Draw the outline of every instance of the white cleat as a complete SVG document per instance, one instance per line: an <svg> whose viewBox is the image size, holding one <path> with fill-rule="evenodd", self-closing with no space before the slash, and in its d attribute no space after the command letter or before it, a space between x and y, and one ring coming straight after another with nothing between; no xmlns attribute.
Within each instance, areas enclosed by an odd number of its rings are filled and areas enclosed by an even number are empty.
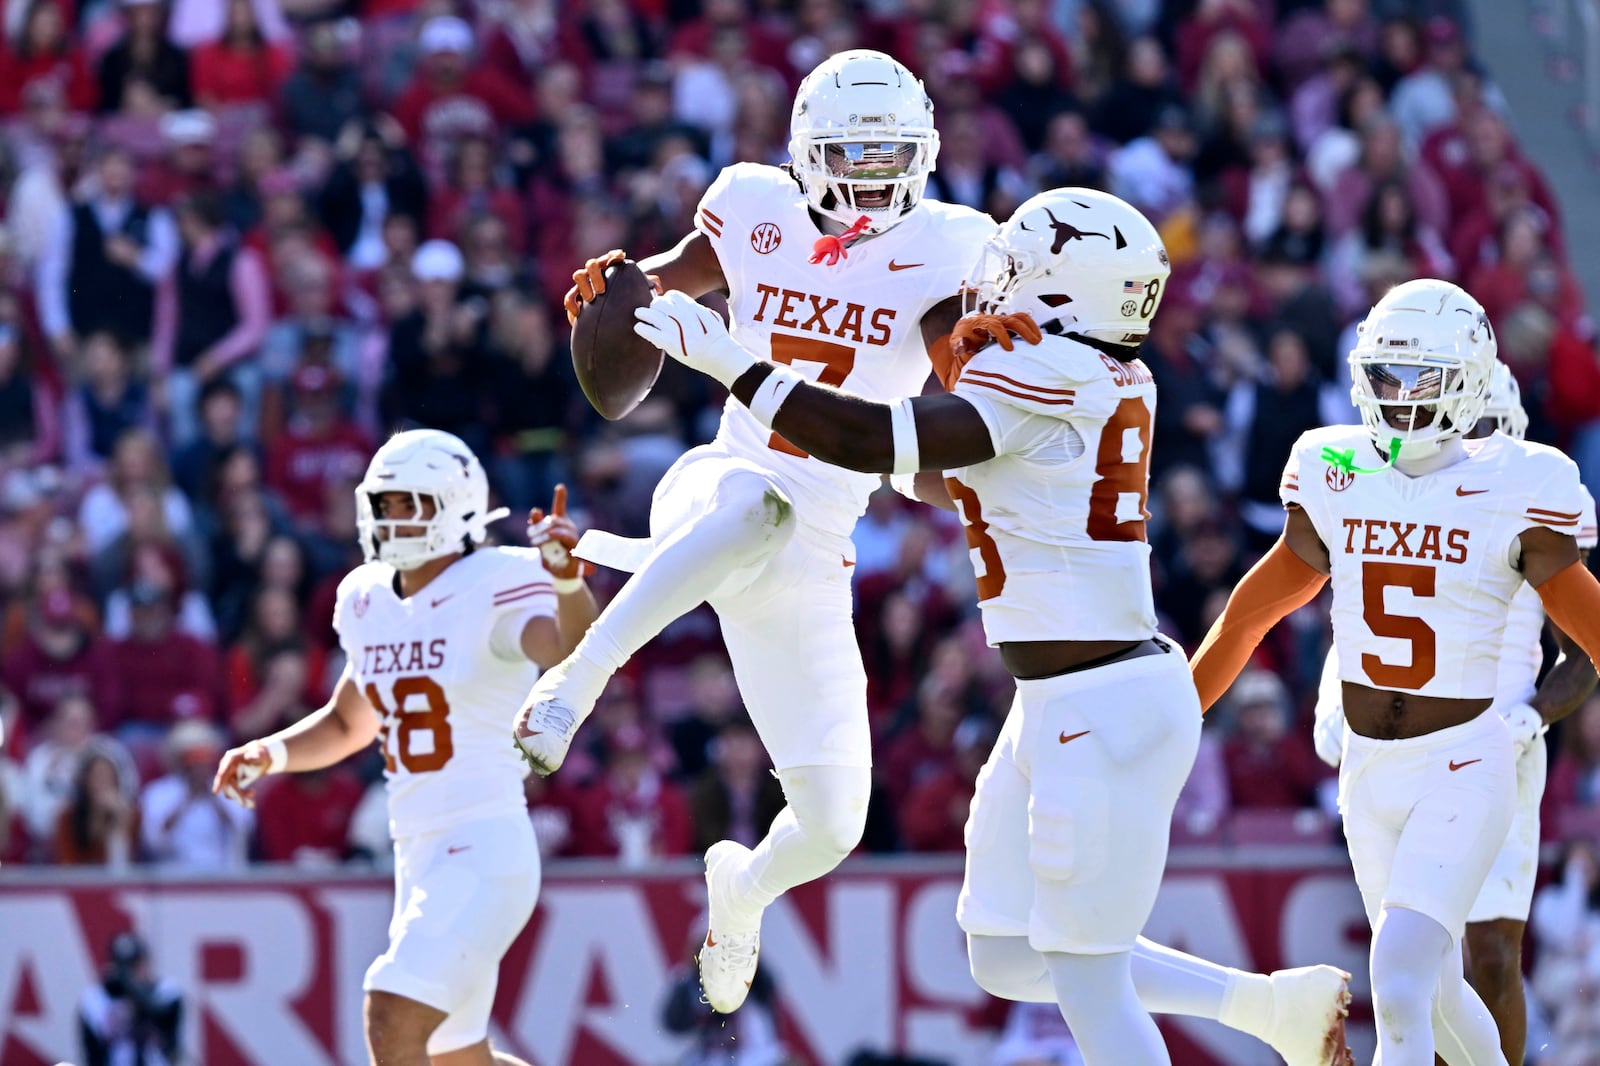
<svg viewBox="0 0 1600 1066"><path fill-rule="evenodd" d="M1271 1023L1262 1038L1284 1059L1287 1066L1353 1066L1353 1057L1346 1043L1345 1023L1351 998L1348 973L1334 966L1320 965L1275 971L1269 978L1273 995L1273 1007Z"/></svg>
<svg viewBox="0 0 1600 1066"><path fill-rule="evenodd" d="M734 841L721 841L709 848L706 855L709 908L708 934L697 961L705 1001L718 1013L728 1014L738 1009L747 997L757 968L760 947L759 914L754 923L730 921L729 890L718 873L743 856L748 856L750 850Z"/></svg>
<svg viewBox="0 0 1600 1066"><path fill-rule="evenodd" d="M542 776L551 775L562 765L580 721L577 712L555 692L562 676L557 669L546 673L534 687L515 722L514 741L518 751L533 770Z"/></svg>

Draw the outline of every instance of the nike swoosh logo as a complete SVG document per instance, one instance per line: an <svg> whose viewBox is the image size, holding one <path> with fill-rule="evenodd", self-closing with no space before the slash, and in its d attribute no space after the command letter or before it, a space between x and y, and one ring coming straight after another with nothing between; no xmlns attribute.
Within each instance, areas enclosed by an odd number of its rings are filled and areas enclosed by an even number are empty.
<svg viewBox="0 0 1600 1066"><path fill-rule="evenodd" d="M1059 734L1059 743L1065 744L1077 739L1091 732L1089 729L1081 732L1075 733L1070 735L1063 732Z"/></svg>
<svg viewBox="0 0 1600 1066"><path fill-rule="evenodd" d="M1482 761L1481 757L1459 763L1452 761L1449 764L1449 770L1453 772L1457 771L1465 767Z"/></svg>
<svg viewBox="0 0 1600 1066"><path fill-rule="evenodd" d="M1466 490L1459 485L1456 490L1457 497L1464 497L1486 493L1491 490Z"/></svg>
<svg viewBox="0 0 1600 1066"><path fill-rule="evenodd" d="M898 264L891 259L888 265L888 269L892 272L919 267L926 265L922 263L906 264Z"/></svg>
<svg viewBox="0 0 1600 1066"><path fill-rule="evenodd" d="M444 597L432 600L431 603L432 607L437 608L442 604L453 598L455 594L450 594Z"/></svg>
<svg viewBox="0 0 1600 1066"><path fill-rule="evenodd" d="M716 947L712 932L708 930L708 935L705 944L706 947Z"/></svg>
<svg viewBox="0 0 1600 1066"><path fill-rule="evenodd" d="M471 848L471 845L466 845L464 846L457 846L448 848L446 853L453 855Z"/></svg>

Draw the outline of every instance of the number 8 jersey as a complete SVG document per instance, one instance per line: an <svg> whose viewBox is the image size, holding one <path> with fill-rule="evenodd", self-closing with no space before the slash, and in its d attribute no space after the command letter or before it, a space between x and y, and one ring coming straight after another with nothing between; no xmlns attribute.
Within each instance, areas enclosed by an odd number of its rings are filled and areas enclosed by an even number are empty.
<svg viewBox="0 0 1600 1066"><path fill-rule="evenodd" d="M1148 473L1157 387L1142 361L1123 362L1079 342L1047 334L1037 346L1018 341L1011 352L992 344L966 363L954 392L975 407L988 426L997 455L984 463L948 472L946 483L963 520L978 586L979 602L989 643L1058 640L1142 640L1157 633L1146 537Z"/></svg>
<svg viewBox="0 0 1600 1066"><path fill-rule="evenodd" d="M1538 526L1576 536L1587 505L1576 464L1555 449L1499 434L1464 442L1468 458L1435 472L1413 478L1394 470L1352 475L1324 458L1324 449L1354 450L1357 466L1377 467L1382 461L1365 427L1329 427L1305 433L1293 448L1280 489L1284 504L1303 508L1329 551L1333 589L1333 628L1341 681L1444 698L1494 699L1504 635L1512 599L1524 582L1519 566L1521 532Z"/></svg>
<svg viewBox="0 0 1600 1066"><path fill-rule="evenodd" d="M395 569L379 561L363 564L345 577L337 592L334 622L354 682L383 721L378 740L384 759L392 836L398 838L442 829L458 823L526 809L523 785L526 769L510 739L510 719L541 671L521 653L520 633L530 617L555 615L557 598L537 550L482 546L448 566L416 596L404 600L397 591Z"/></svg>

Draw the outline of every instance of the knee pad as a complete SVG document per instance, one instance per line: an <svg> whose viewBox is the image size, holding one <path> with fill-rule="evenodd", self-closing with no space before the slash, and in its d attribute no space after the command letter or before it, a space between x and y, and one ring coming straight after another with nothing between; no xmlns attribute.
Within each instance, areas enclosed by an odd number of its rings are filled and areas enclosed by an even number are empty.
<svg viewBox="0 0 1600 1066"><path fill-rule="evenodd" d="M852 852L859 843L864 831L871 788L871 771L869 767L801 767L779 772L779 778L783 785L789 809L808 841L842 859Z"/></svg>
<svg viewBox="0 0 1600 1066"><path fill-rule="evenodd" d="M1052 992L1043 999L1053 999L1053 990L1049 989L1049 976L1042 956L1030 947L1025 938L968 935L969 969L976 983L986 992L998 998L1016 1002L1037 1001L1041 989Z"/></svg>

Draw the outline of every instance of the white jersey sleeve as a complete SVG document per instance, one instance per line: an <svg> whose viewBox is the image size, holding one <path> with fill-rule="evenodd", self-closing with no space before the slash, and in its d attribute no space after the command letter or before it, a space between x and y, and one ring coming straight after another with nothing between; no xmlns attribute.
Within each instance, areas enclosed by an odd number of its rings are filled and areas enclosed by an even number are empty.
<svg viewBox="0 0 1600 1066"><path fill-rule="evenodd" d="M1578 468L1572 460L1554 448L1520 441L1526 454L1519 471L1526 470L1523 492L1508 493L1508 499L1521 503L1523 528L1543 527L1578 538L1586 519L1592 520L1594 502L1581 483Z"/></svg>
<svg viewBox="0 0 1600 1066"><path fill-rule="evenodd" d="M1577 535L1578 547L1583 550L1594 550L1600 540L1600 525L1597 521L1596 503L1591 493L1585 487L1584 492L1586 505Z"/></svg>
<svg viewBox="0 0 1600 1066"><path fill-rule="evenodd" d="M1077 342L1049 335L1038 345L1017 344L1011 352L992 344L964 366L954 393L970 403L985 421L995 446L995 458L948 474L947 486L961 513L978 582L979 600L989 641L1146 639L1156 632L1145 530L1149 454L1156 388L1147 368L1138 361L1123 363ZM1093 610L1064 609L1064 605L1095 605Z"/></svg>

